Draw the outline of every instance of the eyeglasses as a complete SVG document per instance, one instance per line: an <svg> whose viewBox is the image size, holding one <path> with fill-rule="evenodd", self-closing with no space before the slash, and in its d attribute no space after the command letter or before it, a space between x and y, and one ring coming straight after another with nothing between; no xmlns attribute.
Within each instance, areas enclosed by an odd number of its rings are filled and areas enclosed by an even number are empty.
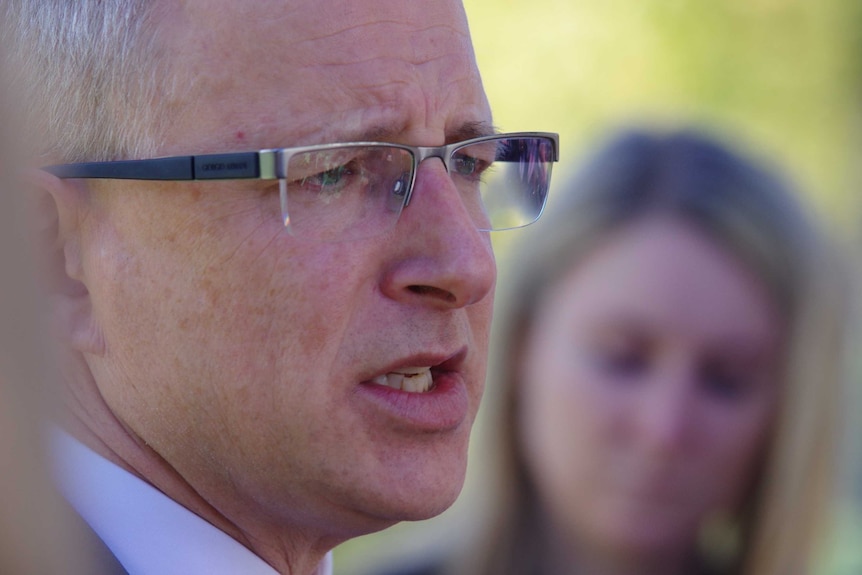
<svg viewBox="0 0 862 575"><path fill-rule="evenodd" d="M427 147L375 142L339 143L248 152L70 164L48 166L45 170L61 178L83 178L184 181L189 180L261 179L278 180L281 211L284 225L292 235L319 241L338 241L358 239L384 233L393 228L403 209L410 203L420 162L430 158L440 158L460 195L466 209L479 231L493 231L520 228L536 221L543 212L549 188L552 164L558 160L558 133L525 132L480 137L441 146Z"/></svg>

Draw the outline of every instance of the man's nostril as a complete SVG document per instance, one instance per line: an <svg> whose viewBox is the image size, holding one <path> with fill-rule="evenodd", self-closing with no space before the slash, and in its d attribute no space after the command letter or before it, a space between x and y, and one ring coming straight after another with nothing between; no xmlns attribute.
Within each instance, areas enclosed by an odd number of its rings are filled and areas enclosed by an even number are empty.
<svg viewBox="0 0 862 575"><path fill-rule="evenodd" d="M412 292L424 296L429 296L441 299L449 303L456 303L456 297L450 292L443 289L431 286L421 285L412 285L407 288Z"/></svg>

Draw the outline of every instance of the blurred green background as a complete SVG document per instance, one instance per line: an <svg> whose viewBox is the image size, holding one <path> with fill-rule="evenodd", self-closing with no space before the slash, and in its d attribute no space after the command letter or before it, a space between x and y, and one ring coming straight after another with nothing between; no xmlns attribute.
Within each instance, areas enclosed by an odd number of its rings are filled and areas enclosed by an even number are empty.
<svg viewBox="0 0 862 575"><path fill-rule="evenodd" d="M631 122L665 125L689 122L711 128L779 164L835 218L850 229L859 224L859 155L862 145L862 3L857 0L499 0L465 0L476 52L497 125L503 130L544 129L560 132L564 157L561 173L572 168L581 152L609 128Z"/></svg>
<svg viewBox="0 0 862 575"><path fill-rule="evenodd" d="M793 179L813 207L823 215L856 257L862 216L862 0L465 0L479 66L498 126L502 131L543 130L560 132L562 159L553 177L557 186L576 168L582 155L611 129L630 124L663 127L690 125L705 127ZM382 557L422 551L436 537L434 520L423 524L403 526L347 543L336 551L336 575L354 574ZM856 473L856 499L841 503L843 515L830 547L824 551L823 574L862 575L862 526L857 509L862 490ZM858 471L862 441L848 436L847 463ZM447 519L469 508L469 500L482 487L469 484ZM517 241L517 231L496 238L495 247L503 257L509 241ZM479 452L471 451L471 465L481 465ZM853 405L862 406L857 388Z"/></svg>

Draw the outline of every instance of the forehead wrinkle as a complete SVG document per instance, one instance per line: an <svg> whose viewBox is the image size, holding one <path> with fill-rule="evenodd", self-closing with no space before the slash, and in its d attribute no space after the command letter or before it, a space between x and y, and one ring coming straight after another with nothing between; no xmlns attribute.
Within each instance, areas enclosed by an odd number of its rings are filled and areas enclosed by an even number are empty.
<svg viewBox="0 0 862 575"><path fill-rule="evenodd" d="M397 2L390 0L353 0L349 2L325 0L317 0L313 7L280 12L282 26L305 35L304 43L346 36L348 49L355 47L357 40L361 42L367 37L374 37L375 32L365 32L373 27L403 28L408 35L413 36L431 29L444 28L470 42L466 16L461 1L450 1L438 0L434 2L421 3L408 0ZM387 33L380 38L388 38Z"/></svg>
<svg viewBox="0 0 862 575"><path fill-rule="evenodd" d="M207 136L207 152L237 147L235 134L241 131L251 135L242 146L252 148L287 146L351 140L397 141L414 144L442 144L444 130L446 140L466 139L451 134L470 133L458 124L465 120L491 119L482 102L470 104L468 111L457 98L482 91L465 21L451 10L434 12L420 20L406 9L402 22L384 13L383 20L369 21L375 13L348 7L361 21L345 17L343 5L338 13L325 7L316 11L274 10L276 18L259 23L261 11L243 15L243 25L222 30L226 14L201 16L217 25L193 32L195 53L186 63L186 76L194 86L187 103L196 108L197 94L218 94L236 103L248 100L248 104L226 121L232 127ZM236 75L244 75L247 82L270 85L284 81L284 116L261 115L257 110L254 91L235 91ZM408 141L403 138L410 128L446 116L445 125L439 126L441 136ZM320 85L319 95L313 99L292 99L293 85ZM329 112L331 119L324 127L316 117L308 123L302 119ZM278 50L259 40L276 31ZM249 56L267 64L250 69L242 64ZM292 123L291 133L282 133L280 126L287 117ZM477 135L494 132L488 128ZM340 78L351 78L351 82L341 82Z"/></svg>
<svg viewBox="0 0 862 575"><path fill-rule="evenodd" d="M473 55L468 33L451 26L439 24L416 29L405 23L390 20L356 24L328 34L296 41L293 46L298 52L306 48L317 66L347 66L364 64L370 61L382 59L402 60L406 63L419 66L450 56L456 56L460 59L465 52ZM403 35L406 42L395 42L397 50L393 49L392 42L367 42L368 38L388 38L393 39ZM319 42L326 42L329 53L321 51ZM381 32L365 32L370 28L384 28ZM411 47L409 55L402 48ZM356 59L360 55L367 55L366 59ZM363 50L357 50L357 45L362 45ZM444 31L439 36L437 31ZM445 51L441 53L441 45Z"/></svg>
<svg viewBox="0 0 862 575"><path fill-rule="evenodd" d="M372 53L371 59L383 55L406 57L404 47L413 46L409 61L417 65L436 58L433 53L441 44L447 47L455 45L466 48L472 56L472 47L462 7L457 3L436 2L436 12L423 5L421 13L402 9L406 6L413 8L412 3L401 5L385 2L363 8L362 2L333 4L318 0L313 10L290 2L269 2L269 9L255 4L254 8L235 2L227 2L215 10L205 3L184 0L181 18L186 24L195 23L199 25L181 27L187 32L193 32L197 49L206 54L217 53L224 69L239 54L259 53L263 58L282 57L289 64L352 64L363 63L356 56ZM271 34L280 50L272 51L272 42L262 41ZM419 49L417 39L430 37L425 49ZM439 31L441 39L435 39Z"/></svg>
<svg viewBox="0 0 862 575"><path fill-rule="evenodd" d="M492 124L478 77L470 68L457 67L463 60L463 54L446 53L421 65L414 65L403 60L374 58L363 60L366 72L354 75L355 83L329 82L316 101L320 103L342 100L352 102L352 108L343 115L337 115L326 129L314 129L319 138L303 143L323 143L337 141L386 141L413 144L438 145L496 133ZM317 65L307 67L311 78L339 78L356 71L357 63ZM412 127L420 125L436 125L439 120L446 122L439 126L441 139L421 142L403 140ZM467 105L461 100L465 95L474 94L480 97ZM426 66L430 67L429 73L422 73Z"/></svg>

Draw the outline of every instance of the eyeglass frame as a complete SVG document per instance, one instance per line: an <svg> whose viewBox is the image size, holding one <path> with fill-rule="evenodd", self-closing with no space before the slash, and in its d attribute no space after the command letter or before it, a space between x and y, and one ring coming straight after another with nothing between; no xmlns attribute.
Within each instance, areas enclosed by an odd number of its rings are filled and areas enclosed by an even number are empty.
<svg viewBox="0 0 862 575"><path fill-rule="evenodd" d="M499 139L517 139L540 138L551 141L553 145L552 157L544 161L559 162L559 134L550 132L512 132L477 137L438 146L412 146L403 144L374 141L344 142L293 147L264 149L256 151L172 156L147 159L117 160L63 164L47 166L42 169L61 179L109 179L155 181L200 181L253 179L286 181L288 164L294 155L304 153L359 146L396 148L409 151L413 160L412 176L401 209L409 206L420 164L426 159L436 157L441 159L448 173L450 169L449 163L457 149ZM540 217L544 209L544 204L536 219L533 223Z"/></svg>

